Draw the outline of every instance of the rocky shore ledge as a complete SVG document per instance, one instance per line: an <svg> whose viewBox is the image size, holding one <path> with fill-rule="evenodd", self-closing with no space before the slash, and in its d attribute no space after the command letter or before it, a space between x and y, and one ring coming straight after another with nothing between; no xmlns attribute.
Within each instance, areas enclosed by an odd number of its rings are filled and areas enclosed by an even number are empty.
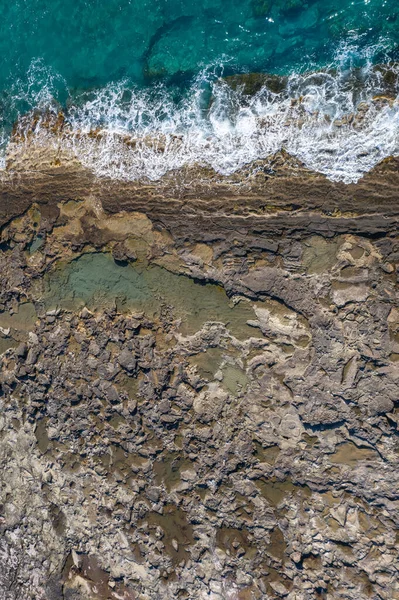
<svg viewBox="0 0 399 600"><path fill-rule="evenodd" d="M135 183L97 179L59 147L15 141L10 145L7 166L0 179L1 262L0 315L0 598L10 600L153 600L174 598L244 600L285 598L289 600L399 599L398 557L399 493L399 392L398 215L399 159L387 159L355 185L332 183L282 153L225 179L198 166L171 174L158 182Z"/></svg>

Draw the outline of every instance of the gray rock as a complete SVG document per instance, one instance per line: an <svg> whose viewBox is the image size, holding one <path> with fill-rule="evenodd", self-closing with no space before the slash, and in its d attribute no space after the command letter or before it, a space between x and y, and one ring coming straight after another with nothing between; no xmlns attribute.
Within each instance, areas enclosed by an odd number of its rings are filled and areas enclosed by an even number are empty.
<svg viewBox="0 0 399 600"><path fill-rule="evenodd" d="M134 355L131 351L125 349L119 354L118 359L118 361L121 366L128 371L131 372L135 370L137 363L136 359Z"/></svg>

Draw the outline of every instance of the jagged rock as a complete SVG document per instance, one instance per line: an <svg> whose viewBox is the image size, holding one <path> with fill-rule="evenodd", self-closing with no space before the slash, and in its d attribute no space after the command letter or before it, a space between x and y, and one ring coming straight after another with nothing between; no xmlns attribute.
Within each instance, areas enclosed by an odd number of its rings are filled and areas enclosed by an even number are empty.
<svg viewBox="0 0 399 600"><path fill-rule="evenodd" d="M134 371L136 367L137 362L135 357L133 353L130 351L126 349L125 349L119 354L118 359L118 361L121 366L128 371Z"/></svg>
<svg viewBox="0 0 399 600"><path fill-rule="evenodd" d="M121 242L114 245L112 249L112 254L115 260L121 262L129 261L133 262L137 260L137 256L135 252L125 245L125 244Z"/></svg>
<svg viewBox="0 0 399 600"><path fill-rule="evenodd" d="M331 183L281 153L256 178L247 170L245 194L241 194L238 176L223 179L210 171L177 173L159 183L99 182L72 161L47 174L23 168L25 158L20 155L18 178L11 171L1 183L4 199L0 206L3 223L17 212L25 214L7 225L1 262L0 327L11 332L0 340L0 469L3 477L0 492L0 590L10 590L10 599L69 597L78 600L117 598L196 598L236 596L240 598L395 598L397 578L398 427L397 396L399 349L397 159L381 164L354 187ZM162 284L137 308L122 284L115 299L103 305L104 289L97 290L93 298L81 299L78 291L61 311L46 304L46 290L54 273L92 248L114 253L116 260L135 262L146 276L156 264L178 290L187 276L198 280L180 312L166 301ZM26 253L33 235L29 206L34 196L47 221L40 259ZM136 268L110 262L119 273ZM197 317L202 310L210 320L208 324Z"/></svg>

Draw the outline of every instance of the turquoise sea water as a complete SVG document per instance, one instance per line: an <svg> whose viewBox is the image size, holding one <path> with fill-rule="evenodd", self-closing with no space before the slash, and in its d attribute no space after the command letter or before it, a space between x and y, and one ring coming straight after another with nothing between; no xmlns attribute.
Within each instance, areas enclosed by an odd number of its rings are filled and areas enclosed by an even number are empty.
<svg viewBox="0 0 399 600"><path fill-rule="evenodd" d="M355 180L383 156L397 151L398 117L396 105L373 108L360 132L344 124L334 130L331 125L357 109L360 102L367 102L382 90L381 80L370 72L371 65L395 61L399 53L399 6L396 0L51 0L1 0L0 7L0 114L4 149L12 125L19 116L36 107L63 108L72 127L83 132L97 126L105 131L99 148L90 143L73 141L74 151L100 175L155 178L187 161L203 162L226 174L248 162L284 147L313 167L336 179ZM288 87L282 94L266 88L250 99L217 83L221 76L253 72L273 73L290 76ZM147 143L130 153L119 143L120 133L162 140L155 149ZM305 97L304 115L292 114L292 99ZM344 139L348 139L352 154L344 156L340 150ZM311 71L322 71L318 78L308 78ZM390 91L396 96L396 74ZM319 141L326 151L320 154ZM312 146L319 150L312 156Z"/></svg>

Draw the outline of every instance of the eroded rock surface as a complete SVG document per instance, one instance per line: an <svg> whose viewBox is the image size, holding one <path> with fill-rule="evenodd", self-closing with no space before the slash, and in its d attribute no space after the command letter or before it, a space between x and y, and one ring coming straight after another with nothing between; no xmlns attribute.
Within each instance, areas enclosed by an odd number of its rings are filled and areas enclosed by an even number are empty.
<svg viewBox="0 0 399 600"><path fill-rule="evenodd" d="M382 165L356 187L333 184L277 157L274 176L263 173L236 192L233 179L190 185L173 194L171 181L149 186L96 181L78 166L49 166L51 172L9 172L2 181L2 213L0 315L0 469L0 597L10 599L87 600L183 598L272 599L399 599L397 534L399 501L398 390L399 331L396 160Z"/></svg>

